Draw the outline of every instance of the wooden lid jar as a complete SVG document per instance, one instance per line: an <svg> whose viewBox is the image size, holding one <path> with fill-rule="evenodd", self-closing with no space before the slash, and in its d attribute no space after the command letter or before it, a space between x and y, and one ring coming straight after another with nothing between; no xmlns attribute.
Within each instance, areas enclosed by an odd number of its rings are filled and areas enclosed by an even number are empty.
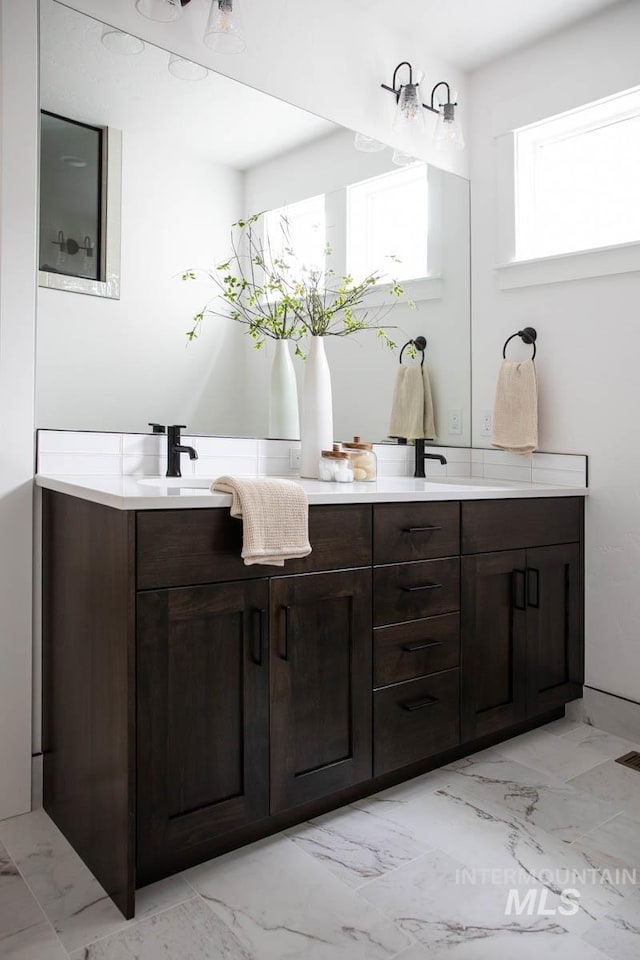
<svg viewBox="0 0 640 960"><path fill-rule="evenodd" d="M343 448L353 455L352 465L354 474L355 481L375 481L377 478L377 457L374 451L372 443L365 442L358 436L354 436L353 441L343 443Z"/></svg>

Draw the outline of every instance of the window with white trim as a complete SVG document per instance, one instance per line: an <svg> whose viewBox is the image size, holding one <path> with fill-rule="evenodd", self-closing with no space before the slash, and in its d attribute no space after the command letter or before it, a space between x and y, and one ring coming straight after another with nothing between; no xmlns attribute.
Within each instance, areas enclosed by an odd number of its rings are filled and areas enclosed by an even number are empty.
<svg viewBox="0 0 640 960"><path fill-rule="evenodd" d="M304 271L319 270L323 275L325 268L326 231L325 195L319 195L308 199L272 210L266 213L264 218L265 242L272 263L279 259L289 264L288 277L293 282L302 278Z"/></svg>
<svg viewBox="0 0 640 960"><path fill-rule="evenodd" d="M381 273L383 282L393 280L403 281L422 278L428 276L428 184L426 163L418 163L347 187L347 272L358 281L376 272Z"/></svg>
<svg viewBox="0 0 640 960"><path fill-rule="evenodd" d="M640 241L640 88L514 131L515 144L516 260L532 259Z"/></svg>

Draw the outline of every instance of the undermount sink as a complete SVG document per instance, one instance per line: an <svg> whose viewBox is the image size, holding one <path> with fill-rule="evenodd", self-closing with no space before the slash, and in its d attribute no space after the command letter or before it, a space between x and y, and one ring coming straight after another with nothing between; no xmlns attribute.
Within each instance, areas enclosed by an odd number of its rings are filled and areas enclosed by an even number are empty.
<svg viewBox="0 0 640 960"><path fill-rule="evenodd" d="M213 479L189 477L172 478L164 477L146 477L137 480L140 485L165 489L174 488L182 488L209 489Z"/></svg>

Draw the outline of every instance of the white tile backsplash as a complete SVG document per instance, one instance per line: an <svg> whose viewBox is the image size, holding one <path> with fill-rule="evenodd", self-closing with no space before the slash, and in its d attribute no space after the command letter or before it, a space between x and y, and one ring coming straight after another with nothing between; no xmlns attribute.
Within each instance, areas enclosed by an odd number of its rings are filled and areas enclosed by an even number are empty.
<svg viewBox="0 0 640 960"><path fill-rule="evenodd" d="M86 453L44 453L39 455L38 462L38 471L43 474L53 475L82 476L107 476L122 475L122 455L114 456Z"/></svg>
<svg viewBox="0 0 640 960"><path fill-rule="evenodd" d="M105 454L120 455L122 451L122 434L60 431L50 431L40 430L38 434L38 448L41 453L60 453Z"/></svg>
<svg viewBox="0 0 640 960"><path fill-rule="evenodd" d="M163 476L166 472L166 435L118 434L39 430L38 435L38 469L40 473L52 475L110 475ZM499 450L483 448L440 447L432 449L448 458L446 466L434 461L426 461L427 478L471 477L586 486L588 457L582 455L537 453L530 458ZM195 447L199 455L198 461L190 461L186 455L181 458L182 476L216 477L223 474L284 476L295 477L297 472L290 468L289 451L300 448L300 441L198 436L183 435L183 443ZM414 445L374 444L378 461L378 476L383 477L412 476L414 467Z"/></svg>

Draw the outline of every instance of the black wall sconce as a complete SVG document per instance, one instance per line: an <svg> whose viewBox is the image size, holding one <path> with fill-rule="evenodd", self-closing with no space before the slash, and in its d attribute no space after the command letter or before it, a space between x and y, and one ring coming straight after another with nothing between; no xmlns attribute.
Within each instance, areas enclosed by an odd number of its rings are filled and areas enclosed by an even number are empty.
<svg viewBox="0 0 640 960"><path fill-rule="evenodd" d="M421 131L425 130L424 109L436 115L437 123L434 138L435 145L443 148L447 146L462 149L464 145L464 139L461 127L456 115L457 102L452 101L451 90L448 82L440 81L435 84L431 92L429 104L422 102L420 91L420 79L414 81L412 66L407 60L397 65L393 75L392 85L381 84L382 88L395 95L397 106L394 128L413 128ZM398 73L403 68L408 68L408 82L398 84ZM436 93L442 87L446 92L446 100L436 105Z"/></svg>

